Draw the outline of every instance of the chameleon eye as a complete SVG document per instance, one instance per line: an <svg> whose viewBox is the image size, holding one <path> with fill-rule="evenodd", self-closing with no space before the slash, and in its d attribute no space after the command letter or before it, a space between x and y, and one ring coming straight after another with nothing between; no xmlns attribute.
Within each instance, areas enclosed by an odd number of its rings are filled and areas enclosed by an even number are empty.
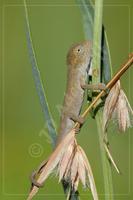
<svg viewBox="0 0 133 200"><path fill-rule="evenodd" d="M81 53L83 49L83 47L81 45L77 47L77 50L76 48L77 53Z"/></svg>

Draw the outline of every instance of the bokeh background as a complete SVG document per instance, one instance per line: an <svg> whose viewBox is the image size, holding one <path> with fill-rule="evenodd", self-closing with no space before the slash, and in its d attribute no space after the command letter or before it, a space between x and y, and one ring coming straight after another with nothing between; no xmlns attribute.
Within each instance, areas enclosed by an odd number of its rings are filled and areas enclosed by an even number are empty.
<svg viewBox="0 0 133 200"><path fill-rule="evenodd" d="M50 141L36 91L33 80L27 47L25 27L24 9L22 0L0 0L0 67L0 78L1 82L0 87L0 103L1 107L0 112L1 121L0 138L1 147L0 154L1 161L0 170L0 200L25 200L30 187L29 177L32 171L39 165L41 161L47 158L52 151ZM84 40L84 35L82 21L79 9L74 0L27 0L33 42L40 71L49 104L56 125L58 128L60 115L60 109L63 99L66 81L66 55L71 44ZM133 0L106 0L104 6L104 14L103 19L108 36L114 73L133 50ZM117 200L133 200L133 128L122 134L118 133L115 127L111 125L109 134L109 138L113 156L117 162L123 174L119 175L112 168L115 198ZM104 199L103 178L100 158L98 138L95 121L89 118L78 137L79 144L85 149L92 166L100 199ZM56 177L50 177L46 182L45 186L34 199L38 200L43 199L51 200L56 199L64 199L63 190ZM133 106L133 89L132 91L133 67L122 77L122 85L127 95L132 106ZM90 192L80 187L81 200L92 199Z"/></svg>

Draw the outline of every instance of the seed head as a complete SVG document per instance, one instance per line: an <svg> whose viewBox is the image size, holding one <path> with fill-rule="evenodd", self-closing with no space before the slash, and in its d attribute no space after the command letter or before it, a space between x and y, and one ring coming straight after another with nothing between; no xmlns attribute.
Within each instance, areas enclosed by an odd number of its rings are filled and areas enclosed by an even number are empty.
<svg viewBox="0 0 133 200"><path fill-rule="evenodd" d="M133 116L133 111L126 96L124 92L121 88L120 83L120 81L118 81L112 88L109 93L106 99L103 112L103 130L106 131L109 124L110 120L117 121L117 123L119 131L121 131L125 132L127 128L131 127L131 123L132 123L131 119Z"/></svg>

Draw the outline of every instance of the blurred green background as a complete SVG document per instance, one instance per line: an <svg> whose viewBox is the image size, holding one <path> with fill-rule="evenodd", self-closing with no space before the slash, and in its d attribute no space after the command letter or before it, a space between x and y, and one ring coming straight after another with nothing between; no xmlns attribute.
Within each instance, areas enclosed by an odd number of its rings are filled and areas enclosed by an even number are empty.
<svg viewBox="0 0 133 200"><path fill-rule="evenodd" d="M42 160L46 159L52 150L46 128L38 98L34 84L28 53L26 39L23 0L0 0L0 67L0 84L0 103L1 107L0 111L1 125L0 139L1 145L0 155L1 161L0 169L1 173L0 178L0 200L18 200L25 199L30 187L29 176L33 169L37 167ZM71 44L84 40L82 21L79 9L74 0L37 0L28 0L28 7L32 36L38 63L51 111L57 128L59 124L60 112L59 112L63 99L66 81L66 55ZM113 67L114 73L128 56L129 52L133 51L133 0L106 0L104 6L104 23L108 36L111 53ZM112 170L114 186L115 200L133 200L133 149L132 145L133 141L133 130L131 129L124 134L117 133L115 127L111 126L109 136L113 156L121 169L122 175L118 175L113 168ZM99 150L98 138L95 121L89 118L85 126L78 137L78 141L85 150L92 166L100 199L104 199L103 180ZM46 182L45 186L34 199L46 199L50 200L57 199L65 199L63 193L62 188L56 177L50 177ZM133 67L122 77L122 85L129 99L133 107L133 92L132 87ZM85 190L80 187L81 200L88 199L92 199L90 192Z"/></svg>

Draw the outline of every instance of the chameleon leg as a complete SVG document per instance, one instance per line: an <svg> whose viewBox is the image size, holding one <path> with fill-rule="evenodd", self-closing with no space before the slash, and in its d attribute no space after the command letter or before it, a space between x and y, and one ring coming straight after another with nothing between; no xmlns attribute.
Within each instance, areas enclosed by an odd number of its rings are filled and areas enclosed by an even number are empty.
<svg viewBox="0 0 133 200"><path fill-rule="evenodd" d="M30 179L31 179L32 185L38 187L38 188L43 187L43 184L38 183L35 179L37 172L35 171L33 172L32 173Z"/></svg>
<svg viewBox="0 0 133 200"><path fill-rule="evenodd" d="M71 117L69 118L75 122L78 122L79 124L80 125L76 128L76 132L77 134L80 130L85 121L83 117L74 115L75 114L70 114L69 116Z"/></svg>
<svg viewBox="0 0 133 200"><path fill-rule="evenodd" d="M105 90L106 87L104 83L99 83L97 84L86 84L82 85L83 90L84 89L95 90Z"/></svg>
<svg viewBox="0 0 133 200"><path fill-rule="evenodd" d="M43 184L38 183L36 180L37 173L38 174L39 174L44 166L47 164L47 160L46 160L44 161L43 161L37 170L32 172L30 179L32 184L33 185L39 188L44 186L43 185Z"/></svg>
<svg viewBox="0 0 133 200"><path fill-rule="evenodd" d="M69 118L75 122L77 122L81 125L83 125L85 120L84 119L83 117L74 115L75 114L70 114L69 116L71 117Z"/></svg>

